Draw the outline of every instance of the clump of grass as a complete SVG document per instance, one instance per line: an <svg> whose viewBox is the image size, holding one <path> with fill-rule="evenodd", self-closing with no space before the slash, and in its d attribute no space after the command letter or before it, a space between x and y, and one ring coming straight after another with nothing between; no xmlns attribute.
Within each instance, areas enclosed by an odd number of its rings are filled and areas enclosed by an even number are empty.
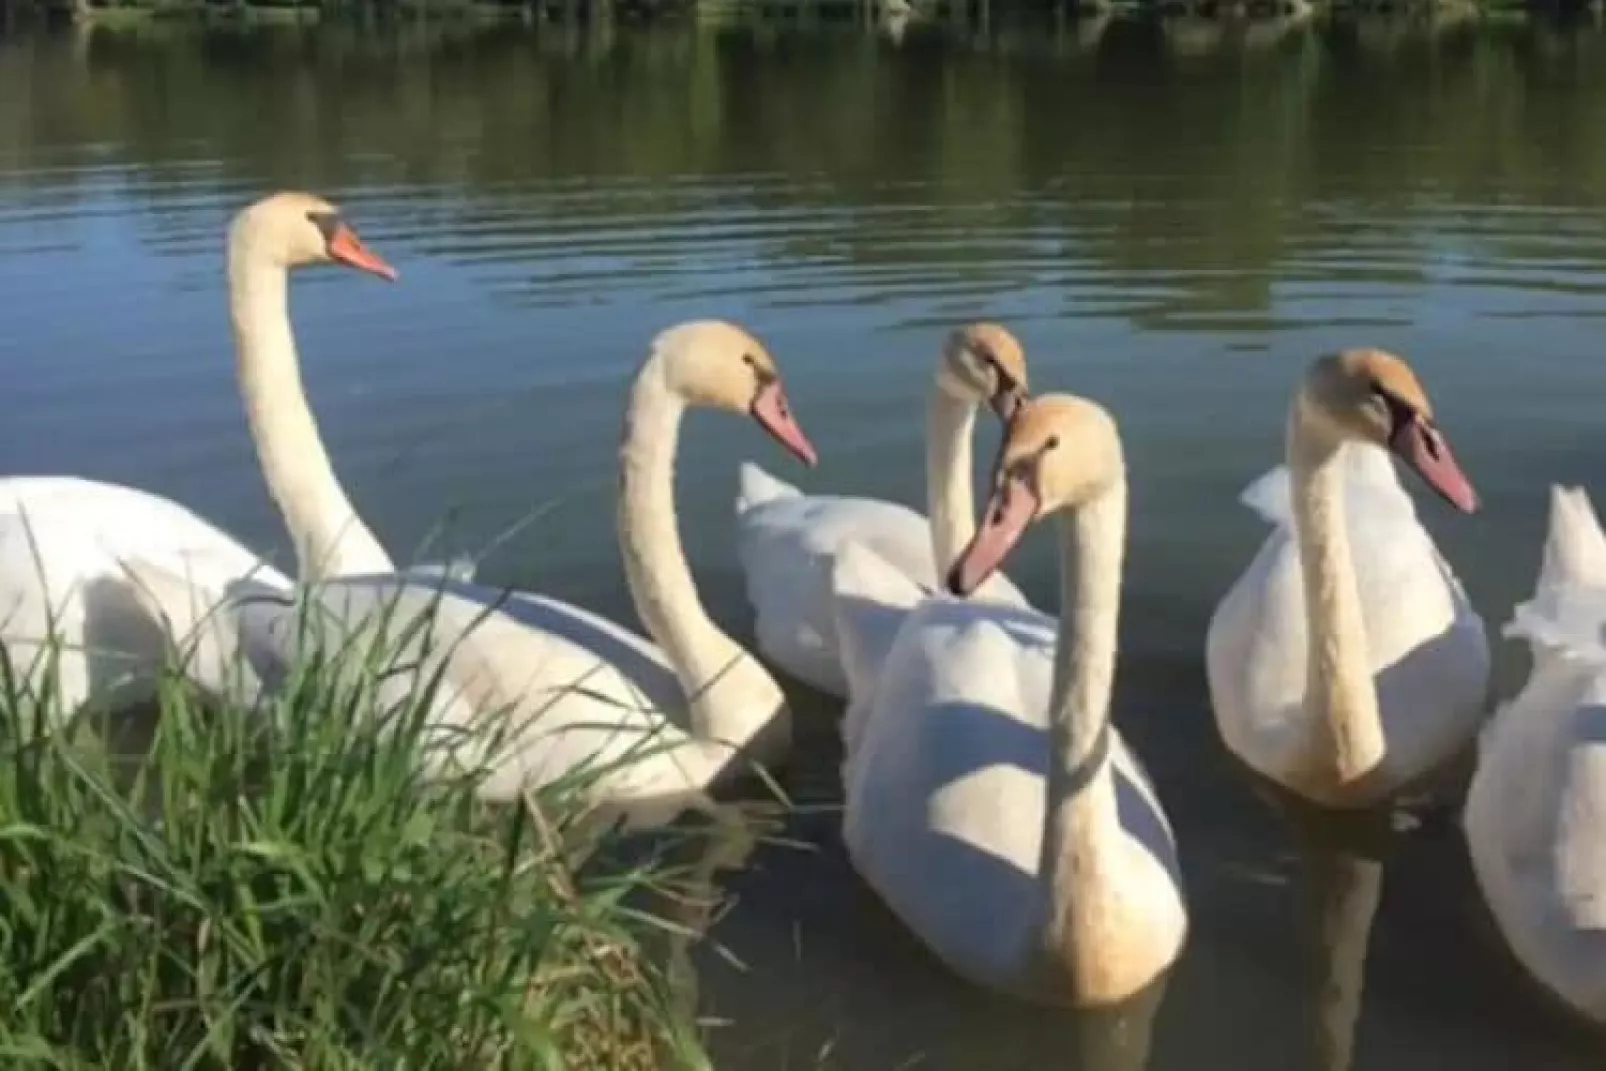
<svg viewBox="0 0 1606 1071"><path fill-rule="evenodd" d="M64 723L49 691L0 662L0 1065L7 1068L228 1069L611 1069L707 1067L692 1022L676 1008L662 972L646 952L656 922L631 906L636 894L672 883L675 876L653 860L603 874L571 865L564 836L587 812L581 784L556 784L516 808L495 808L476 797L477 775L423 762L426 714L437 682L425 682L397 709L381 709L383 661L370 646L301 657L266 700L203 702L181 672L159 679L149 751L131 770L121 765L104 731Z"/></svg>

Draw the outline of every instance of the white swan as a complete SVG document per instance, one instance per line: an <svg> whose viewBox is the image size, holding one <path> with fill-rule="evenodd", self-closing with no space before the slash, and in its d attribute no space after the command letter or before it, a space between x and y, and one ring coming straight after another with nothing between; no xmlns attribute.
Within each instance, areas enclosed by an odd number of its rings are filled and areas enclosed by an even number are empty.
<svg viewBox="0 0 1606 1071"><path fill-rule="evenodd" d="M1061 524L1061 615L1057 632L1035 612L938 596L925 599L908 612L885 656L867 655L883 669L846 756L844 839L856 868L905 924L957 973L977 983L1045 1002L1104 1007L1132 997L1163 976L1183 946L1188 922L1171 830L1152 786L1110 720L1127 505L1124 461L1115 421L1098 405L1066 395L1046 395L1022 404L1006 434L981 528L949 573L948 588L970 592L997 567L1032 522L1054 515ZM850 544L837 560L838 620L845 651L886 644L885 608L898 600L893 585L914 586L864 547Z"/></svg>
<svg viewBox="0 0 1606 1071"><path fill-rule="evenodd" d="M1419 521L1388 455L1397 455L1460 511L1474 513L1478 500L1432 416L1430 403L1411 368L1398 357L1375 350L1350 350L1314 360L1290 409L1286 462L1246 490L1244 501L1275 525L1259 552L1216 608L1207 634L1207 672L1217 727L1227 747L1258 773L1321 805L1338 807L1373 806L1445 768L1473 739L1484 714L1491 662L1482 620L1471 607L1456 577Z"/></svg>
<svg viewBox="0 0 1606 1071"><path fill-rule="evenodd" d="M1526 639L1535 651L1535 669L1521 693L1501 706L1480 739L1478 761L1465 802L1463 820L1474 874L1499 929L1514 954L1531 975L1581 1015L1606 1023L1606 763L1606 648L1601 644L1606 618L1606 541L1583 489L1552 488L1549 535L1534 599L1518 607L1505 635Z"/></svg>
<svg viewBox="0 0 1606 1071"><path fill-rule="evenodd" d="M930 519L901 504L871 498L804 494L751 462L742 464L737 505L738 549L749 601L754 610L757 649L788 673L830 696L845 697L851 689L840 658L832 612L830 565L847 540L860 541L917 583L932 591L973 532L972 443L977 407L985 401L1005 420L1028 389L1024 350L1010 332L996 324L978 323L953 331L947 338L938 366L928 411L926 438L926 493ZM978 591L979 598L1024 607L1030 606L1017 587L1000 573Z"/></svg>
<svg viewBox="0 0 1606 1071"><path fill-rule="evenodd" d="M1554 658L1576 649L1578 636L1567 628L1558 629L1555 614L1560 604L1550 602L1555 597L1597 588L1606 589L1606 539L1587 493L1583 488L1551 487L1549 526L1538 575L1535 600L1518 608L1513 625L1505 630L1507 636L1516 635L1528 640L1533 664L1531 676L1536 678ZM1574 612L1589 604L1568 600ZM1579 620L1569 617L1568 625Z"/></svg>
<svg viewBox="0 0 1606 1071"><path fill-rule="evenodd" d="M115 703L134 698L149 685L143 670L160 663L165 644L148 611L183 594L217 593L245 578L274 589L288 589L291 581L234 538L172 500L142 490L74 477L26 476L0 480L0 642L6 655L37 689L48 661L55 661L56 700L69 713L93 697ZM296 540L299 569L304 578L392 569L392 562L355 513L335 477L302 391L287 304L288 272L306 265L336 263L393 280L396 271L368 249L332 205L306 194L282 193L259 201L238 213L229 232L227 267L240 384L263 471ZM192 607L172 605L173 617L191 617Z"/></svg>
<svg viewBox="0 0 1606 1071"><path fill-rule="evenodd" d="M349 644L355 634L379 635L387 620L397 625L390 638L421 617L432 627L389 651L397 670L381 694L402 702L439 671L442 687L431 715L436 725L468 733L469 749L456 757L490 773L481 790L486 799L517 799L527 790L590 769L589 791L600 805L663 804L669 811L706 802L705 792L727 773L744 768L743 757L765 764L782 758L790 744L789 714L781 688L760 663L711 621L698 596L677 529L673 481L679 426L688 407L711 408L750 416L806 464L815 464L815 452L790 412L777 366L762 344L742 328L716 320L678 325L659 334L635 379L625 420L617 521L626 579L637 612L653 642L583 609L547 597L397 575L337 578L309 589L332 632L307 629L297 615L260 598L239 608L255 648L272 650L280 666L295 658L302 635Z"/></svg>

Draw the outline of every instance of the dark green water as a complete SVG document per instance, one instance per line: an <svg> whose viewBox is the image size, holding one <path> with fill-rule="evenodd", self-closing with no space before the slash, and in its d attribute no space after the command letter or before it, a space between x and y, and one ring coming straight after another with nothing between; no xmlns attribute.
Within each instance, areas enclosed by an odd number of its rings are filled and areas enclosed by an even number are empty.
<svg viewBox="0 0 1606 1071"><path fill-rule="evenodd" d="M1535 995L1486 922L1453 826L1442 822L1385 845L1379 909L1336 911L1319 939L1313 899L1346 887L1313 864L1372 880L1299 843L1227 763L1208 716L1201 663L1206 617L1264 533L1234 496L1278 457L1286 394L1306 359L1336 344L1379 344L1413 357L1487 509L1469 521L1427 502L1422 510L1486 616L1498 624L1534 578L1548 482L1575 481L1606 494L1606 441L1595 420L1606 383L1606 34L1595 28L1360 25L1235 29L1043 23L995 26L988 37L674 30L588 37L507 29L365 37L340 30L0 36L0 473L70 472L129 482L170 494L263 546L285 543L251 456L234 384L221 277L221 234L230 211L272 186L331 194L404 276L394 288L324 272L298 283L295 302L309 389L342 476L377 533L404 556L448 516L456 546L481 547L539 506L547 510L490 555L485 575L629 616L609 525L622 382L656 328L696 315L740 318L771 342L825 463L806 486L920 501L922 403L943 329L969 317L1004 319L1029 346L1034 386L1096 396L1121 418L1134 483L1118 718L1155 775L1182 843L1194 935L1149 1024L1106 1025L992 998L940 972L851 876L826 815L793 826L817 851L760 850L716 936L748 966L698 957L698 987L722 1069L1222 1071L1562 1071L1600 1066L1602 1046ZM687 540L715 615L745 626L729 518L739 457L803 480L755 431L710 417L691 426L680 497ZM833 711L813 709L788 784L805 801L836 794ZM1039 538L1010 570L1040 600L1050 597L1053 561ZM1512 692L1522 663L1503 649L1500 692ZM1344 960L1356 980L1323 985Z"/></svg>

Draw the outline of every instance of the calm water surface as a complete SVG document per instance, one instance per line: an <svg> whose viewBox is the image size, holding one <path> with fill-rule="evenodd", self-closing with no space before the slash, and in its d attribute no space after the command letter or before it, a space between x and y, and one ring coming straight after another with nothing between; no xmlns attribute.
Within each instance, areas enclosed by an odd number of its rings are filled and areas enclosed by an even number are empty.
<svg viewBox="0 0 1606 1071"><path fill-rule="evenodd" d="M749 457L812 488L919 500L923 396L944 328L982 315L1008 321L1029 346L1034 384L1100 398L1121 418L1134 483L1118 717L1157 779L1182 843L1194 926L1186 957L1163 991L1112 1024L993 999L939 971L851 876L826 814L793 822L813 851L763 848L729 885L739 901L715 932L747 969L701 954L696 983L722 1069L1225 1071L1598 1068L1603 1046L1536 996L1490 930L1450 823L1380 840L1295 830L1229 767L1209 719L1201 662L1207 614L1264 533L1234 496L1278 457L1285 399L1304 361L1326 346L1375 343L1412 356L1487 507L1470 521L1425 498L1422 511L1487 616L1499 623L1536 573L1548 481L1577 481L1602 494L1606 438L1598 428L1606 290L1606 40L1596 29L1353 26L1256 29L1041 24L997 27L984 38L672 30L588 37L507 29L365 37L340 30L0 36L0 472L78 472L166 492L265 547L285 544L251 456L234 384L220 270L227 215L266 188L285 184L329 193L403 274L400 285L314 272L294 290L309 390L357 507L399 552L442 537L459 550L491 546L484 574L629 617L609 524L623 383L655 329L693 315L740 318L770 341L825 464L805 476L753 429L711 417L692 422L680 495L688 544L715 615L746 628L729 520L737 459ZM837 797L834 709L804 704L810 715L788 785L804 801ZM1050 541L1037 536L1011 570L1036 600L1051 597ZM1524 666L1503 649L1499 690L1509 694Z"/></svg>

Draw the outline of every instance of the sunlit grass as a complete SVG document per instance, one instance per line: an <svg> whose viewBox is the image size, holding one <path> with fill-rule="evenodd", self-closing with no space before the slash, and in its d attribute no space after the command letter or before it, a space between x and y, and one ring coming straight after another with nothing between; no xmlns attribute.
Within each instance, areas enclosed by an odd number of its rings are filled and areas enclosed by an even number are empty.
<svg viewBox="0 0 1606 1071"><path fill-rule="evenodd" d="M587 814L579 783L544 788L521 806L496 808L476 797L478 775L423 761L426 713L440 680L424 680L395 710L384 707L380 654L371 645L301 658L265 699L205 702L178 671L162 675L145 757L131 765L85 719L68 726L51 695L0 664L0 1067L158 1069L680 1068L708 1066L688 1012L676 1010L663 970L646 951L658 922L633 906L643 892L671 887L677 876L659 863L580 869L567 845Z"/></svg>

